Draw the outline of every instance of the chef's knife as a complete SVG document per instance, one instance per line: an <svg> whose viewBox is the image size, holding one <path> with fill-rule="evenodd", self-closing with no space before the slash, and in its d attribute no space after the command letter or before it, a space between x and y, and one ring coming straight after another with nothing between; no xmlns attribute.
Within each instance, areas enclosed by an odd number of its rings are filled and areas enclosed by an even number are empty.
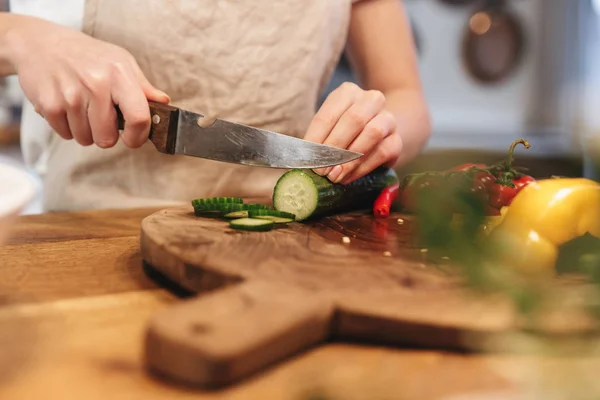
<svg viewBox="0 0 600 400"><path fill-rule="evenodd" d="M263 167L278 168L300 168L311 169L327 167L345 163L360 158L362 154L269 131L223 120L217 118L210 126L200 126L203 115L172 106L153 102L149 102L152 123L150 130L149 139L160 152L173 155L187 155L224 162ZM119 129L124 129L124 117L117 106L118 124Z"/></svg>

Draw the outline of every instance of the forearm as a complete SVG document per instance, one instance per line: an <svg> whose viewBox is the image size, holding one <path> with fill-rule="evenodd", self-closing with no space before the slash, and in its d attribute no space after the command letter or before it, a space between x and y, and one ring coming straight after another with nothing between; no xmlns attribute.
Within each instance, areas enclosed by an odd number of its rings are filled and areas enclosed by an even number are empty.
<svg viewBox="0 0 600 400"><path fill-rule="evenodd" d="M29 23L34 18L22 15L13 14L6 12L0 12L0 76L4 76L13 75L17 73L14 63L14 56L12 50L12 44L15 28L19 27L20 28Z"/></svg>
<svg viewBox="0 0 600 400"><path fill-rule="evenodd" d="M408 19L402 2L397 0L363 0L353 6L348 43L348 55L358 78L363 88L379 90L386 95L386 109L396 117L397 131L402 140L400 156L397 166L405 164L418 155L430 138L429 112L421 86L415 49Z"/></svg>
<svg viewBox="0 0 600 400"><path fill-rule="evenodd" d="M386 109L392 113L396 118L397 124L397 131L402 139L402 150L395 166L399 167L409 162L418 156L429 140L431 133L430 118L428 108L422 91L417 89L396 89L384 92L386 99Z"/></svg>

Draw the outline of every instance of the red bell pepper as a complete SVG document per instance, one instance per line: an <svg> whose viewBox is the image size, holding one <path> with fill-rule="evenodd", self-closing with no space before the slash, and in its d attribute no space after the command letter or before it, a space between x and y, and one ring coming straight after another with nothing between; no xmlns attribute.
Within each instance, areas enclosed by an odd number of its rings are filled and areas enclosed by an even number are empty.
<svg viewBox="0 0 600 400"><path fill-rule="evenodd" d="M486 216L497 216L501 215L501 213L500 209L492 207L493 206L488 205L486 208Z"/></svg>
<svg viewBox="0 0 600 400"><path fill-rule="evenodd" d="M526 149L530 148L530 143L522 138L513 142L509 148L508 155L505 161L491 168L496 178L495 182L489 188L490 194L489 205L497 209L510 205L515 196L528 184L536 180L532 177L521 173L515 170L512 165L514 158L514 151L517 145L522 144Z"/></svg>
<svg viewBox="0 0 600 400"><path fill-rule="evenodd" d="M520 191L528 184L535 181L536 180L532 177L527 175L523 175L520 177L512 180L518 192Z"/></svg>
<svg viewBox="0 0 600 400"><path fill-rule="evenodd" d="M494 208L499 209L510 204L518 192L516 187L502 183L498 182L491 186L490 190L489 205Z"/></svg>
<svg viewBox="0 0 600 400"><path fill-rule="evenodd" d="M399 195L401 208L408 212L416 212L419 193L426 188L438 185L442 182L445 175L444 172L426 172L422 173L419 173L408 175L400 182L400 191Z"/></svg>
<svg viewBox="0 0 600 400"><path fill-rule="evenodd" d="M486 215L500 215L500 208L509 205L520 190L531 182L536 181L533 177L523 174L513 167L514 150L520 143L526 148L530 147L529 142L523 139L515 140L510 146L506 159L496 164L489 166L479 163L465 163L443 171L434 171L412 174L405 177L400 184L400 204L405 211L416 212L416 208L419 194L425 188L441 184L446 185L450 188L455 188L459 185L469 186L471 192L477 195L486 204ZM450 211L455 207L448 203Z"/></svg>

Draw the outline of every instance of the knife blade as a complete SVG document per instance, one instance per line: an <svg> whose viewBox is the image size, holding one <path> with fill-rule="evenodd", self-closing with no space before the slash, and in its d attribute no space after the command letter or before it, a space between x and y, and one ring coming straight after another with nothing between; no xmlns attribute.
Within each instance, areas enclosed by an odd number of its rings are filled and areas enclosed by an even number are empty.
<svg viewBox="0 0 600 400"><path fill-rule="evenodd" d="M149 139L160 152L167 154L193 156L217 161L251 166L275 168L297 168L312 169L328 167L349 162L362 156L363 154L322 144L312 142L286 135L262 129L218 119L208 126L199 125L205 115L164 104L149 102L152 123L150 130ZM117 106L118 128L122 130L125 122L122 114Z"/></svg>

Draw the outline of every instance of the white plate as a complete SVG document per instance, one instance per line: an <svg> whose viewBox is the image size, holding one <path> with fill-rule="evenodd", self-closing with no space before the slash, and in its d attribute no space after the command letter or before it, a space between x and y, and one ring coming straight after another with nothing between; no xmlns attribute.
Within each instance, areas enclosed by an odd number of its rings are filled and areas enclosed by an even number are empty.
<svg viewBox="0 0 600 400"><path fill-rule="evenodd" d="M16 218L21 212L31 201L36 193L36 184L32 177L25 171L10 165L0 163L0 246L4 243L10 233L13 224Z"/></svg>

